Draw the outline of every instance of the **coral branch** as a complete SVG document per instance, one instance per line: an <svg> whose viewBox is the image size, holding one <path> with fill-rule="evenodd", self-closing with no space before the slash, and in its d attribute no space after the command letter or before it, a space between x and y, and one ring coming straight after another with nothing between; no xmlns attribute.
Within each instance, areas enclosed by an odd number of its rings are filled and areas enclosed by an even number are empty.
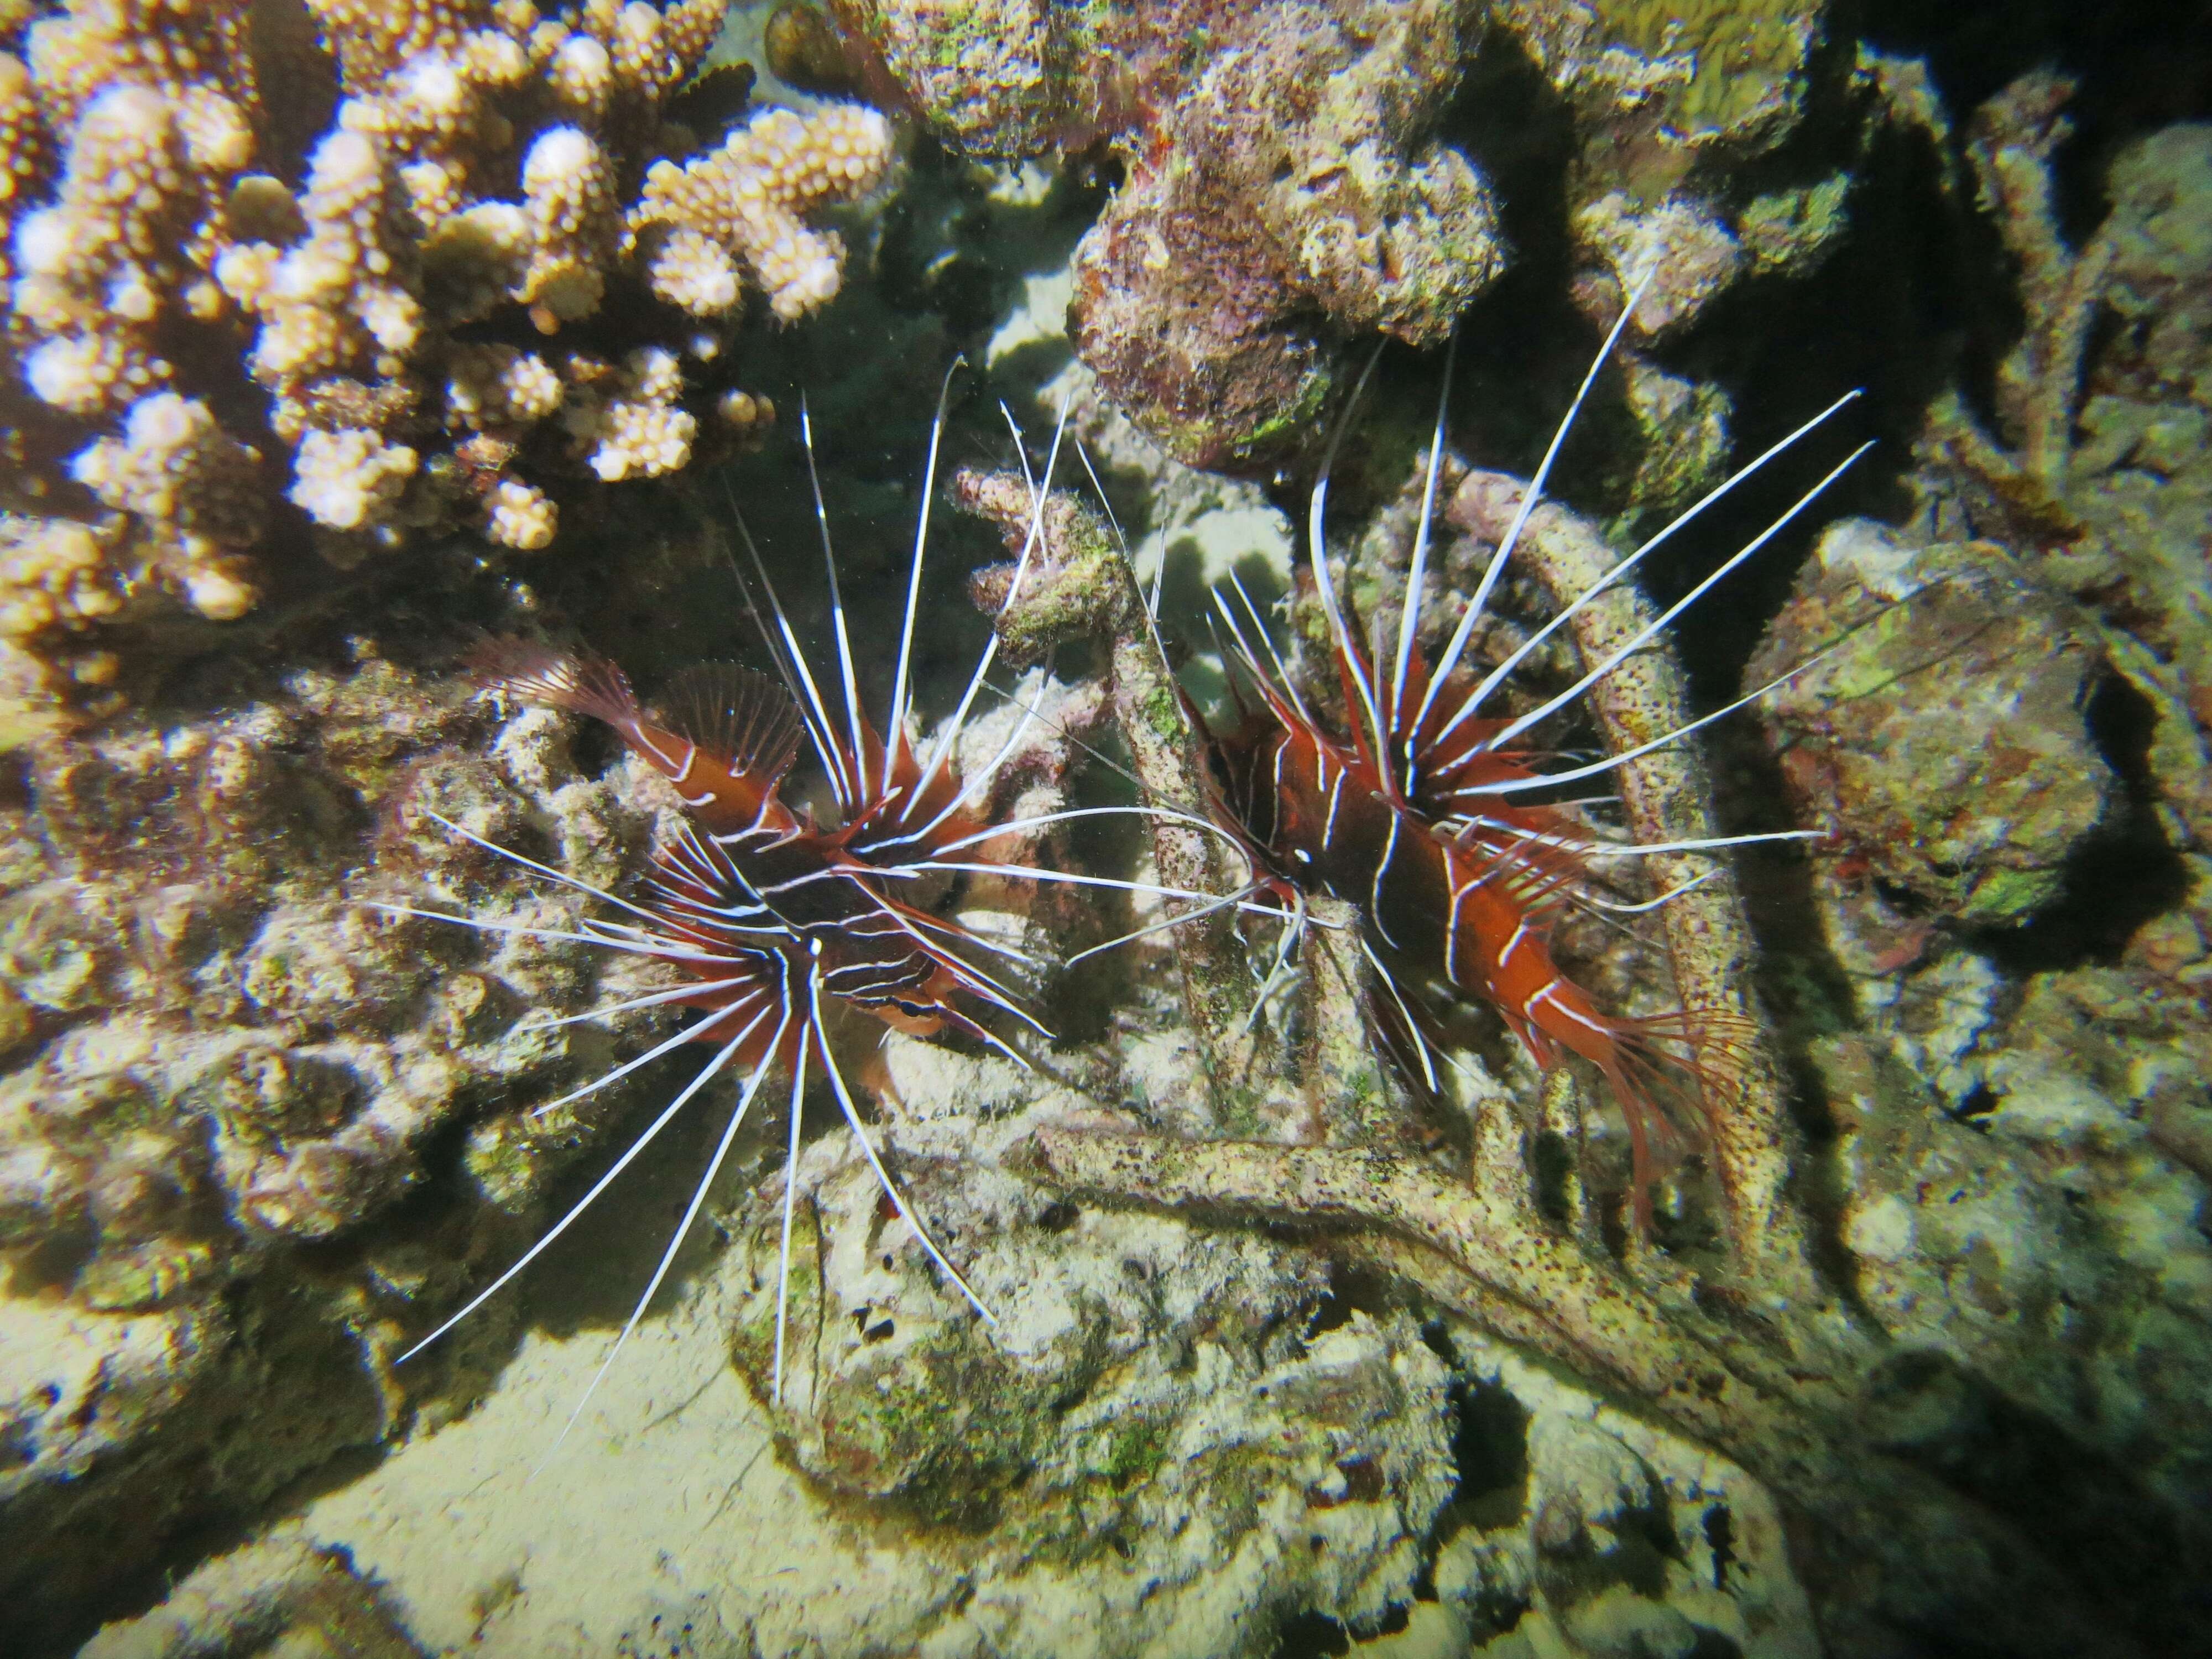
<svg viewBox="0 0 2212 1659"><path fill-rule="evenodd" d="M249 552L283 535L344 567L419 534L471 526L515 549L547 546L560 526L547 478L622 480L672 472L692 459L699 418L683 404L730 399L727 361L750 291L787 323L828 301L842 284L842 243L809 218L878 184L896 153L889 122L856 104L756 112L703 155L690 125L666 116L721 26L724 0L599 0L554 15L521 0L316 0L289 22L253 18L242 0L75 0L27 31L28 63L0 52L0 240L9 268L0 301L36 441L21 492L49 510L120 527L98 539L131 621L164 588L204 617L228 621L252 608L267 581ZM70 625L46 628L20 654L47 672L99 613L80 605ZM492 341L526 319L564 349L540 355L464 336L479 324ZM728 424L743 434L766 404L746 398ZM300 513L264 511L281 489Z"/></svg>
<svg viewBox="0 0 2212 1659"><path fill-rule="evenodd" d="M2068 247L2058 228L2051 168L2051 157L2072 131L2061 112L2075 90L2072 82L2045 71L2021 77L1976 112L1966 151L1979 185L1980 198L2019 265L2019 291L2027 315L2022 338L1998 368L1998 392L2002 411L2028 472L2051 489L2063 486L2072 448L2073 414L2088 333L2117 252L2109 234L2100 233L2078 252Z"/></svg>
<svg viewBox="0 0 2212 1659"><path fill-rule="evenodd" d="M1041 535L1018 592L1006 604L1012 567L1002 567L979 580L977 597L991 611L1007 658L1018 664L1034 659L1063 639L1109 638L1112 709L1148 803L1199 818L1208 813L1203 740L1163 657L1127 558L1097 515L1072 495L1054 491L1047 500ZM1255 1058L1255 1043L1239 1030L1250 990L1233 913L1224 909L1174 930L1187 1008L1216 1091L1247 1083ZM1181 823L1154 819L1151 833L1160 882L1182 890L1226 894L1243 885L1243 873L1221 838ZM963 472L953 486L957 504L997 525L1017 557L1027 543L1034 507L1029 484L1018 475Z"/></svg>

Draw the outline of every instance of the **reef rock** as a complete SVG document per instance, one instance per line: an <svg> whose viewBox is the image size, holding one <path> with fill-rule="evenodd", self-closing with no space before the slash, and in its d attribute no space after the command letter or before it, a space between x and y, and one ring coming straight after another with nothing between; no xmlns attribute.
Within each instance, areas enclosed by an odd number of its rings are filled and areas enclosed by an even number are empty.
<svg viewBox="0 0 2212 1659"><path fill-rule="evenodd" d="M1434 136L1480 33L1479 9L1462 0L1287 0L1233 9L1193 0L1163 6L1081 8L1024 3L953 8L853 0L835 9L865 54L888 71L931 125L973 153L1021 156L1111 134L1128 162L1127 179L1077 251L1070 334L1115 402L1179 460L1232 471L1260 471L1304 441L1335 384L1333 342L1339 331L1376 328L1417 345L1439 343L1456 314L1503 267L1504 253L1490 189L1467 155Z"/></svg>
<svg viewBox="0 0 2212 1659"><path fill-rule="evenodd" d="M1875 878L1903 890L1936 911L1972 925L2017 924L2058 893L2067 859L2098 824L2115 785L2084 716L2102 666L2094 629L1996 546L1983 542L1914 548L1870 521L1849 520L1830 528L1746 672L1752 687L1805 666L1765 697L1762 707L1794 793L1809 821L1832 830Z"/></svg>
<svg viewBox="0 0 2212 1659"><path fill-rule="evenodd" d="M482 934L392 911L388 904L492 913L511 927L572 928L583 901L527 891L500 861L439 829L428 811L611 880L641 840L652 800L624 771L591 780L574 770L561 720L532 712L501 722L458 681L425 679L356 641L353 662L294 670L223 709L125 720L95 738L47 739L0 812L0 976L9 987L9 1072L0 1080L0 1529L20 1542L0 1564L0 1595L18 1632L70 1616L97 1587L139 1569L179 1530L238 1510L344 1446L376 1443L453 1376L434 1366L391 1370L404 1333L461 1290L470 1249L510 1237L557 1169L631 1098L623 1085L536 1117L485 1107L513 1089L541 1102L606 1068L608 1027L533 1028L522 1016L582 1012L613 981L582 945L518 933ZM425 1152L447 1135L435 1164L461 1178L410 1224L382 1227L426 1177Z"/></svg>

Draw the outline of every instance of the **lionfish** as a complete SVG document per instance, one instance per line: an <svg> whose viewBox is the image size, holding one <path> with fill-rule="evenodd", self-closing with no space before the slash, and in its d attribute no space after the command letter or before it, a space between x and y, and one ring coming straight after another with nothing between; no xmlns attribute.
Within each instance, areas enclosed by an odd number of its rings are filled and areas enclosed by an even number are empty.
<svg viewBox="0 0 2212 1659"><path fill-rule="evenodd" d="M1632 1204L1647 1231L1661 1158L1679 1149L1682 1127L1666 1107L1686 1095L1711 1115L1735 1079L1747 1023L1729 1011L1690 1009L1634 1018L1607 1014L1554 960L1552 930L1569 904L1617 914L1656 910L1710 875L1633 905L1603 897L1586 878L1599 861L1807 837L1804 830L1642 844L1599 837L1572 815L1559 793L1674 743L1756 699L1792 675L1626 751L1559 768L1527 740L1533 727L1564 712L1794 520L1866 450L1863 445L1748 544L1566 688L1511 718L1482 712L1503 684L1551 635L1686 526L1857 396L1850 392L1704 495L1478 678L1463 658L1577 416L1644 292L1639 287L1606 337L1437 663L1430 665L1418 638L1446 429L1440 400L1394 649L1366 641L1330 574L1325 524L1329 473L1352 411L1340 419L1309 501L1310 570L1327 623L1343 725L1317 716L1243 584L1230 579L1238 605L1215 589L1238 720L1213 736L1219 804L1255 868L1255 885L1275 891L1301 927L1312 894L1351 902L1360 913L1360 946L1374 975L1369 1022L1411 1082L1435 1096L1448 1055L1437 1011L1453 1005L1487 1005L1546 1072L1572 1054L1603 1074L1624 1117L1632 1149Z"/></svg>
<svg viewBox="0 0 2212 1659"><path fill-rule="evenodd" d="M577 942L667 963L684 976L674 987L543 1023L544 1029L656 1006L691 1010L699 1016L671 1036L535 1112L543 1113L603 1089L685 1044L712 1045L712 1056L561 1218L473 1298L399 1357L402 1362L431 1346L507 1285L583 1214L695 1097L726 1073L742 1076L736 1103L674 1233L623 1330L568 1419L572 1425L659 1290L764 1082L779 1070L790 1079L772 1391L781 1399L802 1101L811 1073L823 1077L884 1195L933 1262L987 1323L995 1319L894 1182L842 1066L827 1024L841 1006L912 1036L957 1031L1029 1065L981 1016L996 1014L1051 1036L980 957L999 955L1034 967L1036 958L902 895L929 878L974 872L1136 890L1180 899L1206 896L1119 878L1042 869L989 858L991 842L1055 822L1110 813L1163 814L1150 806L1085 807L1000 821L985 812L986 790L1030 728L1030 704L991 762L963 779L954 750L997 656L997 637L986 647L954 714L925 749L911 734L913 647L945 404L941 395L933 428L888 718L879 732L864 710L807 420L801 421L823 544L838 675L825 695L740 518L738 521L769 611L753 611L780 676L731 667L692 672L665 713L649 712L612 662L514 641L488 647L476 665L481 690L600 720L679 793L682 820L653 849L642 895L625 899L487 840L437 813L425 814L453 835L625 915L559 930L393 904L383 908L488 932ZM783 797L802 739L813 750L836 805L828 823ZM1042 536L1043 504L1060 444L1056 434L1025 544L1003 604L1014 603Z"/></svg>

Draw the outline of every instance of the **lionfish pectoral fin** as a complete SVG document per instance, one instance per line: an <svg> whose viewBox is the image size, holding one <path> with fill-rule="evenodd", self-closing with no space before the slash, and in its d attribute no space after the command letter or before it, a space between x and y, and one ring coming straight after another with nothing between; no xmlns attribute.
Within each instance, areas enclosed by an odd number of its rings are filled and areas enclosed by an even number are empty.
<svg viewBox="0 0 2212 1659"><path fill-rule="evenodd" d="M480 691L512 696L526 702L591 715L618 728L636 723L641 713L635 695L622 670L611 661L585 653L564 652L536 641L514 638L491 639L470 654L467 666Z"/></svg>
<svg viewBox="0 0 2212 1659"><path fill-rule="evenodd" d="M799 708L784 686L769 675L729 663L706 663L683 670L672 678L658 701L665 729L696 746L732 774L749 775L767 787L781 778L795 759L803 731Z"/></svg>

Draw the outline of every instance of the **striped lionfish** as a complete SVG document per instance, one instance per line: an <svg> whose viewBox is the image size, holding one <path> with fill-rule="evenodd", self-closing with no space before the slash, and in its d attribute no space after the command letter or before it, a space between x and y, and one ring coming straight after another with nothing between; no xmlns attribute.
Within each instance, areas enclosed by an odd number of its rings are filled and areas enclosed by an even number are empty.
<svg viewBox="0 0 2212 1659"><path fill-rule="evenodd" d="M1000 648L994 635L954 714L925 749L911 733L913 647L945 404L941 396L933 430L888 718L879 732L864 711L808 423L802 420L826 567L838 675L825 695L748 534L744 539L769 611L753 611L779 677L731 667L694 672L671 713L648 712L612 662L514 641L490 647L477 665L482 690L599 719L678 792L682 821L653 850L643 894L626 899L494 843L433 812L443 829L550 882L583 893L625 916L562 931L396 905L386 909L493 932L577 942L665 963L684 976L675 987L544 1023L550 1027L662 1006L696 1012L689 1025L594 1080L534 1109L540 1114L600 1090L685 1044L711 1045L713 1055L569 1210L489 1285L400 1357L403 1361L436 1341L510 1282L581 1216L690 1101L726 1073L742 1076L736 1106L635 1309L568 1420L571 1425L659 1289L763 1083L779 1070L789 1077L788 1140L781 1210L773 1393L781 1398L802 1102L810 1073L823 1077L884 1195L939 1268L988 1323L993 1314L907 1202L863 1118L826 1024L840 1006L913 1036L957 1031L1028 1064L980 1015L1005 1016L1049 1037L1010 987L976 960L994 954L1035 964L1010 945L901 895L931 877L979 872L1204 898L1144 883L1035 868L989 858L991 842L1059 821L1122 811L1206 821L1144 806L1086 807L1000 822L985 813L986 790L1029 730L1030 706L992 761L963 779L954 750ZM814 751L836 805L827 823L784 799L784 784L803 741ZM1058 434L1005 602L1015 601L1041 536L1046 492L1060 445Z"/></svg>
<svg viewBox="0 0 2212 1659"><path fill-rule="evenodd" d="M1244 838L1256 881L1304 925L1306 896L1324 894L1358 908L1362 951L1375 975L1369 1020L1409 1080L1434 1096L1447 1054L1437 1012L1456 1003L1492 1007L1540 1070L1576 1054L1605 1076L1627 1124L1635 1215L1649 1230L1651 1187L1663 1155L1679 1150L1684 1127L1663 1108L1686 1095L1715 1114L1736 1078L1747 1024L1729 1012L1691 1009L1632 1018L1606 1014L1554 960L1550 934L1568 904L1613 914L1654 910L1711 876L1632 905L1602 896L1586 878L1603 860L1806 837L1804 830L1642 844L1599 837L1571 814L1559 793L1678 741L1773 689L1772 685L1626 751L1552 770L1526 738L1532 728L1567 709L1803 512L1863 453L1858 449L1763 532L1565 690L1512 718L1482 712L1510 675L1554 633L1692 521L1857 396L1850 392L1706 494L1478 678L1464 656L1577 416L1643 293L1637 290L1607 337L1436 664L1429 664L1418 638L1446 428L1440 403L1394 649L1362 635L1330 572L1324 524L1329 473L1352 410L1340 422L1310 500L1310 576L1325 616L1344 718L1340 726L1316 714L1243 585L1231 579L1237 605L1215 590L1239 719L1213 740L1224 821Z"/></svg>

